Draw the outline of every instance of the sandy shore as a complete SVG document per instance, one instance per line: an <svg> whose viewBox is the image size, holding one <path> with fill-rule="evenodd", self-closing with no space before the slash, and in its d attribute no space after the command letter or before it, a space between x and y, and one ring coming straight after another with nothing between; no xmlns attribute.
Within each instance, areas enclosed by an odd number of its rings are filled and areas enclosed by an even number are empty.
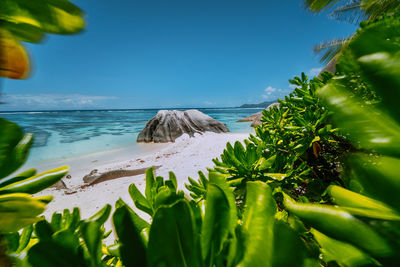
<svg viewBox="0 0 400 267"><path fill-rule="evenodd" d="M120 197L129 204L133 206L133 203L128 193L128 186L133 182L143 193L145 186L145 174L128 177L124 177L107 181L84 188L80 188L84 183L82 178L96 168L100 173L105 171L123 169L133 169L146 168L152 166L161 166L156 172L157 175L168 177L168 171L174 171L178 179L179 189L186 190L184 186L189 176L197 180L199 170L206 172L207 167L213 167L211 159L219 157L228 142L242 141L247 138L249 134L240 133L234 133L218 134L208 132L202 135L197 135L191 139L187 134L177 139L175 143L165 144L144 144L148 152L138 157L129 152L129 148L113 151L104 152L59 162L53 162L45 163L38 167L39 172L47 169L63 165L69 165L71 169L70 173L71 179L64 179L66 186L77 193L72 194L65 194L65 190L57 190L53 188L45 190L38 195L54 195L54 199L48 206L45 215L48 219L54 211L61 211L66 208L71 209L76 206L80 207L82 218L86 218L93 214L99 209L109 202L113 207L115 203ZM108 221L105 228L110 228L111 224ZM141 215L145 216L145 213L137 212Z"/></svg>

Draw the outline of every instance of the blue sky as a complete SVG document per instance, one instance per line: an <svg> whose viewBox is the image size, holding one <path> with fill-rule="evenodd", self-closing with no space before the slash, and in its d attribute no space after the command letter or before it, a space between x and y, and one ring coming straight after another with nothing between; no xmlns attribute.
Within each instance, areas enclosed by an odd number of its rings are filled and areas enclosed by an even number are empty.
<svg viewBox="0 0 400 267"><path fill-rule="evenodd" d="M78 35L66 36L49 35L42 44L28 45L34 69L29 79L20 81L12 80L3 80L3 100L9 104L0 106L1 110L125 108L208 107L228 107L277 99L290 92L288 79L303 72L313 75L322 67L312 50L314 45L324 40L348 36L355 31L356 26L331 20L324 14L316 15L306 11L301 0L260 1L252 0L141 0L78 0L74 2L86 12L87 29Z"/></svg>

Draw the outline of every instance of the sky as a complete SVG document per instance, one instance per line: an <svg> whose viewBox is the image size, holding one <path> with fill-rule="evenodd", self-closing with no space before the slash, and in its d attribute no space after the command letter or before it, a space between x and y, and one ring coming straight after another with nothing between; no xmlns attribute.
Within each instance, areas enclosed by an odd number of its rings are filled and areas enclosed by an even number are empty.
<svg viewBox="0 0 400 267"><path fill-rule="evenodd" d="M313 46L325 40L350 36L357 28L353 25L332 20L325 14L316 15L306 10L302 0L262 1L258 0L118 0L78 0L73 2L85 11L86 29L78 35L49 35L42 44L27 44L33 67L30 77L25 80L2 79L2 101L7 103L0 106L0 110L92 109L180 108L189 107L234 107L242 104L276 100L291 92L288 80L304 72L309 75L316 75L323 66L313 51Z"/></svg>

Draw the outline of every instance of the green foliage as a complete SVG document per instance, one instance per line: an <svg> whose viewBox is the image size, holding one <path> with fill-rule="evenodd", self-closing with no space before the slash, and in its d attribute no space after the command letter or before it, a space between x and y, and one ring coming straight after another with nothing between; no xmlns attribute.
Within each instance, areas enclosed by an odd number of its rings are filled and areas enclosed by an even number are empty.
<svg viewBox="0 0 400 267"><path fill-rule="evenodd" d="M34 1L26 0L2 0L0 8L0 22L1 26L0 33L0 49L2 53L0 56L1 61L0 70L0 76L16 79L22 79L27 77L30 69L28 55L19 41L34 43L39 43L44 37L46 33L59 34L72 34L83 30L85 23L83 17L83 12L76 6L67 0L38 0Z"/></svg>
<svg viewBox="0 0 400 267"><path fill-rule="evenodd" d="M53 213L50 221L42 220L34 225L30 225L25 228L20 235L18 232L5 236L7 241L10 255L19 266L92 266L104 266L111 259L116 259L108 251L102 241L112 232L104 233L103 225L110 215L111 209L111 205L107 205L89 219L85 220L81 220L80 213L78 208L74 208L72 213L66 209L62 213Z"/></svg>
<svg viewBox="0 0 400 267"><path fill-rule="evenodd" d="M328 73L322 74L321 78L313 78L310 82L304 73L290 81L297 88L283 100L279 100L279 108L275 107L263 111L262 124L256 128L256 135L251 135L244 143L236 142L233 147L229 142L220 159L214 159L215 166L214 170L226 176L228 183L235 188L237 197L241 200L244 195L246 182L259 180L269 183L273 188L282 187L285 191L318 199L330 182L335 181L340 182L336 168L338 157L351 147L343 137L337 134L335 129L329 121L330 113L323 105L316 92L331 79L332 75ZM199 198L204 197L207 181L201 173L199 182L189 179L190 184L186 186L192 193L192 197Z"/></svg>
<svg viewBox="0 0 400 267"><path fill-rule="evenodd" d="M214 159L215 169L209 170L208 178L200 171L198 182L190 178L187 187L196 201L188 199L179 191L175 175L170 171L168 180L155 176L152 167L146 173L146 187L143 195L133 183L128 190L136 207L151 216L144 220L121 199L117 201L112 218L117 237L113 245L106 247L102 242L110 233L104 233L103 225L111 214L111 206L106 206L87 220L81 220L77 208L71 213L66 209L63 214L54 213L50 221L42 220L32 226L51 198L47 197L32 198L29 194L42 189L58 179L58 172L63 173L64 169L37 175L35 170L29 170L14 177L0 181L0 211L8 216L0 216L0 225L8 253L18 266L272 266L395 266L400 261L400 213L399 146L400 114L396 106L400 90L398 32L399 18L391 17L364 26L354 37L338 60L338 77L326 73L309 81L304 74L289 81L296 86L294 92L280 101L280 106L263 112L262 125L256 128L256 134L243 143L228 144L220 159ZM3 121L5 134L0 141L0 150L8 155L0 159L0 173L7 175L16 170L25 161L30 139L23 141L24 137L17 126ZM313 1L325 4L333 1ZM20 233L15 231L26 226Z"/></svg>
<svg viewBox="0 0 400 267"><path fill-rule="evenodd" d="M177 191L177 182L174 173L170 172L169 175L169 180L164 180L164 178L159 176L154 178L154 168L150 168L146 170L146 181L145 196L140 192L134 184L130 184L129 191L130 195L136 207L152 216L159 207L164 204L169 204L174 202L179 199L183 198L184 195L182 191Z"/></svg>
<svg viewBox="0 0 400 267"><path fill-rule="evenodd" d="M393 100L400 90L396 66L400 60L396 57L400 49L396 42L400 35L396 27L399 23L399 18L387 18L376 23L368 25L361 29L354 38L349 47L338 61L341 76L333 78L331 82L320 90L319 94L326 102L327 107L333 112L333 120L360 151L346 156L343 177L344 184L355 192L331 185L326 191L336 206L300 203L295 203L286 196L284 203L287 209L317 231L311 231L322 248L322 253L327 260L334 260L343 265L351 263L356 266L368 263L372 264L395 265L400 259L396 253L399 249L399 204L398 193L400 189L399 174L398 133L400 120L398 116L397 103ZM377 103L367 104L362 98L352 95L347 85L346 75L357 75L374 91L381 101ZM351 244L347 251L354 250L354 257L350 258L346 255L345 262L340 257L343 249ZM324 220L330 216L329 223Z"/></svg>
<svg viewBox="0 0 400 267"><path fill-rule="evenodd" d="M271 189L266 183L258 181L246 183L248 188L245 201L245 210L243 219L239 219L239 211L236 206L234 195L224 176L215 172L210 172L206 192L206 199L197 203L180 197L173 202L164 202L155 210L151 223L148 227L148 237L142 234L144 230L142 221L138 220L137 215L125 204L121 203L114 214L114 225L117 232L122 263L126 266L132 266L140 262L140 266L287 266L304 262L308 262L310 253L305 244L285 220L279 219L278 213ZM146 187L154 186L154 180L146 178ZM287 257L288 253L296 257ZM151 176L152 171L147 174ZM204 209L200 208L204 205Z"/></svg>
<svg viewBox="0 0 400 267"><path fill-rule="evenodd" d="M23 172L14 176L6 177L11 174L24 164L28 156L29 150L33 141L33 136L30 134L24 134L19 126L4 119L0 119L0 210L1 214L0 221L0 233L8 233L16 231L41 219L36 217L44 211L46 205L52 198L33 198L28 194L34 194L58 182L68 171L68 167L63 167L52 170L36 175L36 170L32 169Z"/></svg>

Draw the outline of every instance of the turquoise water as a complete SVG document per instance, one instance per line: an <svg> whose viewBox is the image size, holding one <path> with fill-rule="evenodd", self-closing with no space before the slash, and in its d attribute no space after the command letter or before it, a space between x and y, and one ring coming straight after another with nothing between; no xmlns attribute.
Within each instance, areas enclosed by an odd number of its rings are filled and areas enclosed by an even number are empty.
<svg viewBox="0 0 400 267"><path fill-rule="evenodd" d="M35 137L34 144L30 156L30 162L38 162L51 159L60 159L102 151L110 149L132 146L133 151L137 148L136 139L138 134L145 126L147 122L159 111L155 109L144 109L142 110L103 110L51 111L25 112L0 112L0 117L4 118L17 123L27 132L33 133ZM262 109L218 108L213 109L198 109L201 111L219 121L226 124L231 132L250 132L250 128L249 123L238 123L237 120L248 116Z"/></svg>

